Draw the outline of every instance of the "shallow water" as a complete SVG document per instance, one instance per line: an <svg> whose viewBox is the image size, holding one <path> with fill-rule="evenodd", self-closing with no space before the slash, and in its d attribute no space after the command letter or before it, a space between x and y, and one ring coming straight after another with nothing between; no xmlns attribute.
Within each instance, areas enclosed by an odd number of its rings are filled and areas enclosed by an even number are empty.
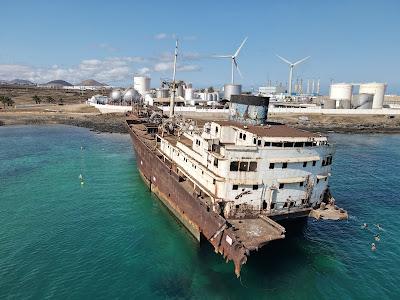
<svg viewBox="0 0 400 300"><path fill-rule="evenodd" d="M308 225L283 241L271 243L257 253L252 254L243 269L241 279L235 279L232 263L228 264L207 245L200 247L188 233L148 191L138 174L130 140L127 135L109 134L96 134L86 129L64 126L0 127L0 299L19 299L65 298L78 299L145 298L166 298L237 299L250 298L273 299L398 299L400 295L398 284L400 280L400 231L398 191L400 158L400 135L332 135L331 139L338 145L333 165L332 189L339 205L348 209L351 216L350 221L338 222L309 221ZM377 229L374 223L380 223L384 229L376 252L371 251L370 246ZM363 222L369 223L369 230L360 229ZM84 184L80 185L79 174L83 174Z"/></svg>

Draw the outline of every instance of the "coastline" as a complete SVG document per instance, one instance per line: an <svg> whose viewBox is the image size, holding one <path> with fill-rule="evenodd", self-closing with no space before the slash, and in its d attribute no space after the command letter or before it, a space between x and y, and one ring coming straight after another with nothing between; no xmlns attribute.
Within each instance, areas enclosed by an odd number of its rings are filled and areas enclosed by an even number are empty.
<svg viewBox="0 0 400 300"><path fill-rule="evenodd" d="M125 114L115 114L117 113L109 114L68 114L63 113L58 114L50 113L41 114L31 113L0 113L0 126L17 125L46 125L57 124L74 126L87 128L93 131L111 133L128 133L127 129L124 123L125 121Z"/></svg>
<svg viewBox="0 0 400 300"><path fill-rule="evenodd" d="M24 111L10 110L8 111L0 111L0 126L15 125L44 125L57 124L70 125L80 127L84 127L97 132L120 133L128 133L125 123L125 113L116 113L102 114L98 112L92 112L48 111ZM335 116L329 116L319 117L309 116L301 118L298 116L289 115L287 116L270 116L270 120L286 124L293 127L313 132L328 133L347 133L368 134L372 133L391 134L400 134L400 118L390 118L383 116L376 116L368 118Z"/></svg>

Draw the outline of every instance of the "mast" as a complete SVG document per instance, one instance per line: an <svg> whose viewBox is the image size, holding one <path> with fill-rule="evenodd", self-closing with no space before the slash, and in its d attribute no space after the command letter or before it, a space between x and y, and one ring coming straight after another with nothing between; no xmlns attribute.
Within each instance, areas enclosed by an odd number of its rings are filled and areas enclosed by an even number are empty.
<svg viewBox="0 0 400 300"><path fill-rule="evenodd" d="M174 57L173 72L173 76L172 87L170 105L170 116L168 117L172 118L174 114L175 95L176 93L176 67L178 52L178 38L176 41L175 53Z"/></svg>

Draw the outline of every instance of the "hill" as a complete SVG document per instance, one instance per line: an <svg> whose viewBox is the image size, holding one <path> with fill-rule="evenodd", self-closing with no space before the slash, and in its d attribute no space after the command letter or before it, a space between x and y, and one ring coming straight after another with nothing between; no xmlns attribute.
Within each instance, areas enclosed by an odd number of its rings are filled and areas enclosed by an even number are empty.
<svg viewBox="0 0 400 300"><path fill-rule="evenodd" d="M28 86L32 86L36 84L28 80L19 79L15 79L10 81L4 80L0 80L0 84L5 85L15 85Z"/></svg>
<svg viewBox="0 0 400 300"><path fill-rule="evenodd" d="M19 79L15 79L8 82L11 84L20 85L35 85L34 83L28 80Z"/></svg>
<svg viewBox="0 0 400 300"><path fill-rule="evenodd" d="M84 80L76 85L80 86L106 86L108 85L104 84L92 79L87 79L89 80Z"/></svg>
<svg viewBox="0 0 400 300"><path fill-rule="evenodd" d="M66 81L62 80L55 80L48 82L43 85L48 86L72 86L72 84Z"/></svg>

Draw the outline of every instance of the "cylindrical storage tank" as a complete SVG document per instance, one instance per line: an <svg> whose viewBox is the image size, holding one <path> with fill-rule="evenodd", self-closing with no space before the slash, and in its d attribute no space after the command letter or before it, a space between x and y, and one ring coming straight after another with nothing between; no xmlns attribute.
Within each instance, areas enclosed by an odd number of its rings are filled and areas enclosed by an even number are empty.
<svg viewBox="0 0 400 300"><path fill-rule="evenodd" d="M205 100L209 101L213 101L213 95L210 93L207 94L207 99Z"/></svg>
<svg viewBox="0 0 400 300"><path fill-rule="evenodd" d="M324 105L324 109L336 109L336 100L332 99L324 99L323 103Z"/></svg>
<svg viewBox="0 0 400 300"><path fill-rule="evenodd" d="M360 84L359 94L365 93L372 94L375 96L373 96L372 109L380 109L383 107L384 97L387 85L384 83L380 83L372 82L374 83L370 83Z"/></svg>
<svg viewBox="0 0 400 300"><path fill-rule="evenodd" d="M337 83L335 84L331 84L330 89L330 99L339 100L351 100L352 96L353 89L353 85L352 84L344 83Z"/></svg>
<svg viewBox="0 0 400 300"><path fill-rule="evenodd" d="M352 103L352 108L355 109L371 109L372 107L373 100L374 96L373 94L361 93L363 94L355 95L353 96Z"/></svg>
<svg viewBox="0 0 400 300"><path fill-rule="evenodd" d="M218 93L213 93L213 101L218 101L219 100L218 97Z"/></svg>
<svg viewBox="0 0 400 300"><path fill-rule="evenodd" d="M238 84L225 84L224 87L224 99L230 100L231 99L231 95L240 95L242 90L242 86Z"/></svg>
<svg viewBox="0 0 400 300"><path fill-rule="evenodd" d="M339 109L350 109L351 107L351 100L337 100L336 103L336 108Z"/></svg>
<svg viewBox="0 0 400 300"><path fill-rule="evenodd" d="M185 100L192 100L193 98L193 89L191 86L189 89L189 87L185 89Z"/></svg>
<svg viewBox="0 0 400 300"><path fill-rule="evenodd" d="M144 96L150 89L150 78L146 76L134 76L134 89Z"/></svg>
<svg viewBox="0 0 400 300"><path fill-rule="evenodd" d="M229 119L235 121L241 122L241 123L257 125L266 123L267 119L269 101L269 97L262 97L250 95L232 95L230 101L230 114Z"/></svg>
<svg viewBox="0 0 400 300"><path fill-rule="evenodd" d="M184 90L182 85L180 85L177 87L176 96L184 97Z"/></svg>
<svg viewBox="0 0 400 300"><path fill-rule="evenodd" d="M156 90L156 98L168 98L169 96L169 89L165 88L161 88Z"/></svg>

